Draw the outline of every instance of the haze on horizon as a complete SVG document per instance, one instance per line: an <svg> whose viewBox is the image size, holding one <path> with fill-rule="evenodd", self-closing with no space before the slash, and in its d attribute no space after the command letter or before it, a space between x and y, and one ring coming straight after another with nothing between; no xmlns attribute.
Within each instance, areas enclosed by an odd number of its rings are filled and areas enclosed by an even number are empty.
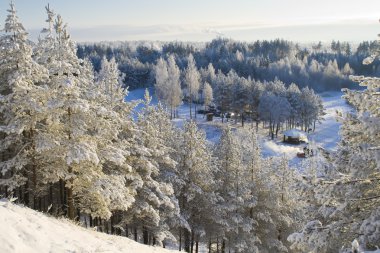
<svg viewBox="0 0 380 253"><path fill-rule="evenodd" d="M264 1L250 0L195 0L189 1L167 0L107 0L67 0L63 1L55 0L14 0L21 21L31 34L32 39L37 38L39 32L45 25L46 16L44 7L49 3L52 9L57 13L61 14L68 26L74 40L79 41L112 41L116 40L207 41L219 36L246 41L281 38L301 42L340 40L355 42L366 40L374 40L380 31L380 1L374 0L355 1L351 0L321 0L317 1L307 0L302 1L294 0L268 0ZM0 17L5 17L9 2L4 0L0 4Z"/></svg>

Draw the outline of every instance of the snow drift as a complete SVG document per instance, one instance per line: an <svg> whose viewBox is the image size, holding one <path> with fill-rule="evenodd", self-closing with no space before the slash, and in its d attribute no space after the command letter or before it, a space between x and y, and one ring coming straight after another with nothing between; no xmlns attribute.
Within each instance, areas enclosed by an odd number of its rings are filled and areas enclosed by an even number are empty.
<svg viewBox="0 0 380 253"><path fill-rule="evenodd" d="M0 203L0 252L15 253L26 253L63 252L75 252L86 253L92 252L115 253L162 253L177 252L158 247L146 246L124 237L109 235L80 227L65 219L57 219L21 206L16 205L7 200L3 199Z"/></svg>

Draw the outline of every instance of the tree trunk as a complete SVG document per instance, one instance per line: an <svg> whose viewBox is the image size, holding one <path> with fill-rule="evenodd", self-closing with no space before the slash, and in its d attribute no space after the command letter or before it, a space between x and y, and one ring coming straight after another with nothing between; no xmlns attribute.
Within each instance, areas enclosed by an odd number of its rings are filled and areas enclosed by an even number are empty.
<svg viewBox="0 0 380 253"><path fill-rule="evenodd" d="M135 226L134 231L134 239L137 243L138 239L137 226L136 228Z"/></svg>
<svg viewBox="0 0 380 253"><path fill-rule="evenodd" d="M50 206L49 213L52 214L53 212L53 185L54 184L50 183L49 188L49 208Z"/></svg>
<svg viewBox="0 0 380 253"><path fill-rule="evenodd" d="M190 95L189 97L190 101L189 101L190 115L190 119L192 119L192 96Z"/></svg>
<svg viewBox="0 0 380 253"><path fill-rule="evenodd" d="M195 252L198 253L199 245L199 241L198 240L196 241Z"/></svg>
<svg viewBox="0 0 380 253"><path fill-rule="evenodd" d="M66 201L65 190L64 184L62 179L60 179L59 182L60 201L60 207L61 211L65 213L66 208L65 205Z"/></svg>
<svg viewBox="0 0 380 253"><path fill-rule="evenodd" d="M100 232L103 232L102 220L103 219L99 218L98 219L99 224L98 222L98 228ZM103 223L104 225L104 222Z"/></svg>
<svg viewBox="0 0 380 253"><path fill-rule="evenodd" d="M190 232L186 229L184 231L184 248L186 252L190 252L190 248L191 244L190 240L191 238Z"/></svg>
<svg viewBox="0 0 380 253"><path fill-rule="evenodd" d="M142 227L143 233L143 242L145 245L149 245L149 233L146 227L144 226Z"/></svg>
<svg viewBox="0 0 380 253"><path fill-rule="evenodd" d="M29 179L27 179L26 182L25 186L24 201L26 206L30 207L30 197L29 190L30 192L29 185Z"/></svg>
<svg viewBox="0 0 380 253"><path fill-rule="evenodd" d="M280 128L280 124L277 124L276 131L276 137L278 137L278 133Z"/></svg>
<svg viewBox="0 0 380 253"><path fill-rule="evenodd" d="M67 191L67 200L68 210L68 214L67 214L69 219L74 220L75 216L74 202L72 186L68 187L66 187Z"/></svg>
<svg viewBox="0 0 380 253"><path fill-rule="evenodd" d="M179 251L183 250L182 249L182 228L179 228Z"/></svg>
<svg viewBox="0 0 380 253"><path fill-rule="evenodd" d="M194 246L194 232L192 229L191 234L191 243L190 252L193 252Z"/></svg>
<svg viewBox="0 0 380 253"><path fill-rule="evenodd" d="M112 214L110 220L111 230L111 234L115 234L115 230L114 225L115 214Z"/></svg>
<svg viewBox="0 0 380 253"><path fill-rule="evenodd" d="M225 239L223 239L222 243L221 252L224 253L225 253Z"/></svg>

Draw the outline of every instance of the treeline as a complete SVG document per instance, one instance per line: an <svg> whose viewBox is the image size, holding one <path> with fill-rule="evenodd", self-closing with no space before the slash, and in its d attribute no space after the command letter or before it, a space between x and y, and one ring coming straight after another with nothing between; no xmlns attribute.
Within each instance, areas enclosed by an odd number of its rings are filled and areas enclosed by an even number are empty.
<svg viewBox="0 0 380 253"><path fill-rule="evenodd" d="M206 68L211 63L216 70L226 74L233 70L240 76L246 78L250 77L258 81L272 81L277 77L288 86L292 83L297 83L300 88L309 87L319 92L327 90L339 90L344 87L353 87L353 82L347 78L349 74L365 75L380 75L379 61L375 61L372 66L364 66L360 63L366 56L371 54L376 47L377 42L362 42L356 47L346 42L333 41L330 45L320 43L307 47L285 40L259 41L250 43L234 41L230 39L219 38L205 44L196 44L177 42L106 42L79 44L77 53L80 58L89 58L97 71L100 69L100 63L103 57L110 59L114 56L121 71L126 74L125 85L130 87L131 89L150 86L154 83L154 68L159 58L166 58L170 55L173 55L180 70L184 71L187 66L187 58L189 54L193 54L197 68Z"/></svg>
<svg viewBox="0 0 380 253"><path fill-rule="evenodd" d="M299 208L297 204L297 194L293 187L297 178L294 172L288 169L286 159L265 159L261 157L255 131L234 131L226 126L218 144L210 147L203 132L191 121L185 124L183 129L174 128L166 111L160 106L151 106L149 94L145 95L145 105L137 119L133 118L133 109L136 104L124 101L126 93L121 84L123 76L118 69L115 59L103 59L100 69L94 73L91 62L77 58L75 43L71 41L62 18L47 7L47 23L37 44L31 45L24 28L19 21L13 2L11 3L0 40L0 196L17 198L18 202L40 211L81 221L87 227L96 227L101 231L133 238L146 244L164 245L176 240L180 249L190 252L198 252L200 243L207 244L210 252L287 252L290 244L286 240L287 236L295 230Z"/></svg>

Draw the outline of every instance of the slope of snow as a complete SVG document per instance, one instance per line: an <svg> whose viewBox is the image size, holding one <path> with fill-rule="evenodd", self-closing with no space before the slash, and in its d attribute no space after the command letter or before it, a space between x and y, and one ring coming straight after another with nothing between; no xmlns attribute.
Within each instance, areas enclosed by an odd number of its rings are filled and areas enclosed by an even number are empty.
<svg viewBox="0 0 380 253"><path fill-rule="evenodd" d="M74 224L67 220L49 217L42 213L34 211L28 208L16 205L4 199L0 201L0 252L15 253L32 253L59 252L82 253L91 252L114 253L164 253L177 252L158 247L154 247L143 245L124 237L118 236L113 236L83 228Z"/></svg>

